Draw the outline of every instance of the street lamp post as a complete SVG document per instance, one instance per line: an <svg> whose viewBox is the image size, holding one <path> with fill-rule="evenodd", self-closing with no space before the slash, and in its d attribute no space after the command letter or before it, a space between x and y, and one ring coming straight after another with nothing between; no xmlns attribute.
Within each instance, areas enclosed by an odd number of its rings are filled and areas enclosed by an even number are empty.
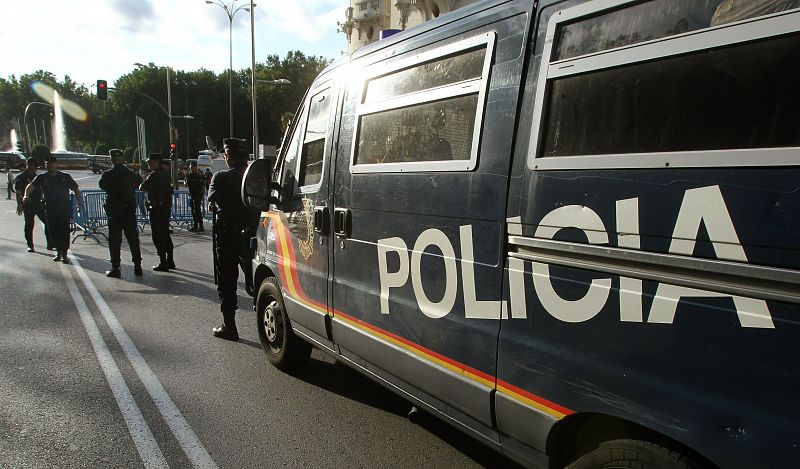
<svg viewBox="0 0 800 469"><path fill-rule="evenodd" d="M196 81L187 81L185 80L181 82L184 86L184 95L185 113L188 117L188 85L196 86ZM189 146L189 119L186 120L186 151L187 159L191 158L190 157Z"/></svg>
<svg viewBox="0 0 800 469"><path fill-rule="evenodd" d="M239 5L237 8L235 4L237 0L233 0L230 5L226 4L221 0L206 0L205 4L212 5L216 5L222 8L229 18L229 57L230 61L229 66L229 137L233 137L233 122L232 117L233 113L232 108L232 23L236 13L243 10L249 12L251 11L250 6L244 5ZM251 3L253 8L257 5Z"/></svg>

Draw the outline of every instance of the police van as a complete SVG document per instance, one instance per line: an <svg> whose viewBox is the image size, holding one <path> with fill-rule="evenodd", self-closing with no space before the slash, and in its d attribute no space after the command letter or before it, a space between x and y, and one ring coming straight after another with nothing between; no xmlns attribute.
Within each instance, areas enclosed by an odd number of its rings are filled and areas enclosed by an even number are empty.
<svg viewBox="0 0 800 469"><path fill-rule="evenodd" d="M269 361L284 371L298 370L315 346L392 389L410 401L524 464L541 467L796 468L800 459L800 170L800 2L793 0L511 0L478 2L334 61L310 86L276 160L255 160L241 188L246 204L262 211L253 261L253 289L262 345Z"/></svg>

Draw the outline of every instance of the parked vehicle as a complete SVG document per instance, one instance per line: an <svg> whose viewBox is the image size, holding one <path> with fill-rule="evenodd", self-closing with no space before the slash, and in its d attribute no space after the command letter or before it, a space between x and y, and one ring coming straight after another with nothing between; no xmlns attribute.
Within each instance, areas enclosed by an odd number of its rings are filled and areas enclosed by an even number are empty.
<svg viewBox="0 0 800 469"><path fill-rule="evenodd" d="M19 152L0 152L0 168L5 168L6 165L8 165L13 169L17 169L21 170L25 169L26 162L26 158L24 154Z"/></svg>
<svg viewBox="0 0 800 469"><path fill-rule="evenodd" d="M335 60L311 85L282 146L278 161L255 160L242 183L244 202L262 212L253 262L255 300L260 338L268 361L284 371L296 371L307 359L313 345L483 442L528 465L543 467L795 468L800 453L800 375L797 362L800 308L800 112L800 11L793 0L644 1L614 0L590 1L481 1Z"/></svg>
<svg viewBox="0 0 800 469"><path fill-rule="evenodd" d="M85 169L89 167L89 155L84 153L64 152L52 152L52 155L57 159L60 169Z"/></svg>
<svg viewBox="0 0 800 469"><path fill-rule="evenodd" d="M94 173L100 173L109 169L113 166L112 164L111 157L107 155L89 155L87 161L88 169Z"/></svg>

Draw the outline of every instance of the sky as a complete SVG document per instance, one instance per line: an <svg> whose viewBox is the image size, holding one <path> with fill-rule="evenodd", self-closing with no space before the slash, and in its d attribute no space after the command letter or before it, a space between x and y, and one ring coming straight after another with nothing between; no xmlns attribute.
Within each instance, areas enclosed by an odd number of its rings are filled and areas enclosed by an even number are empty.
<svg viewBox="0 0 800 469"><path fill-rule="evenodd" d="M41 69L52 72L60 81L66 75L92 90L97 79L106 79L111 87L118 77L133 70L136 62L170 67L174 70L196 70L202 68L219 72L227 70L229 62L229 18L220 6L206 4L204 0L46 0L26 1L0 0L0 16L4 23L0 30L0 78L28 73ZM347 49L346 37L337 31L337 21L342 21L349 2L344 0L257 0L255 10L256 60L261 63L268 54L276 54L282 57L290 50L299 50L305 54L334 59ZM248 68L251 62L250 17L246 11L240 11L235 17L233 25L233 70ZM236 0L234 5L249 5L249 0ZM218 0L230 5L233 0Z"/></svg>

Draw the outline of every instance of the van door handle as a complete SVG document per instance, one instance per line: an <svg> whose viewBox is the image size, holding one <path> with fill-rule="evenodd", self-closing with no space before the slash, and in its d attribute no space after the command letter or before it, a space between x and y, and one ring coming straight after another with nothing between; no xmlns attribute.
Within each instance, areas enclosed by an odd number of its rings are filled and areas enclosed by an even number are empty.
<svg viewBox="0 0 800 469"><path fill-rule="evenodd" d="M334 232L338 237L349 238L351 234L352 225L351 214L350 210L345 208L336 208L334 214Z"/></svg>
<svg viewBox="0 0 800 469"><path fill-rule="evenodd" d="M329 232L329 213L328 208L323 206L324 207L315 207L313 219L314 231L322 235L327 235Z"/></svg>

